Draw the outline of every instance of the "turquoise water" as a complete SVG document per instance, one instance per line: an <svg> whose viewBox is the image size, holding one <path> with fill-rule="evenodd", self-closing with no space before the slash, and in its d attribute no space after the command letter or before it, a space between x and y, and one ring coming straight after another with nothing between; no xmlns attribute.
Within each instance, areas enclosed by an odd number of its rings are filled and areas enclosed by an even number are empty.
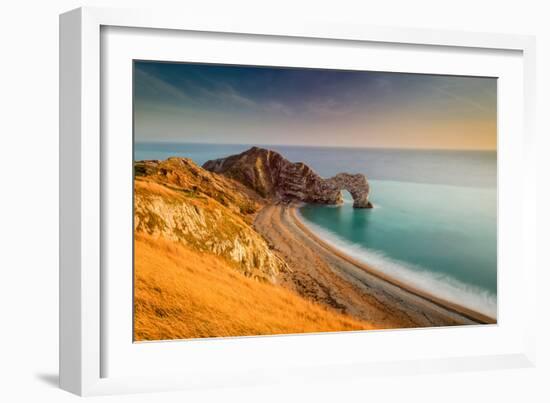
<svg viewBox="0 0 550 403"><path fill-rule="evenodd" d="M496 152L486 152L330 148L312 147L268 146L280 152L291 161L303 161L325 177L344 171L366 174L371 185L371 200L375 206L374 210L353 209L351 195L344 193L345 203L340 206L305 205L298 210L305 223L328 242L380 270L439 296L496 317L497 273L497 231ZM137 143L135 149L135 159L162 159L174 155L189 157L201 164L208 160L244 151L250 145L228 145Z"/></svg>
<svg viewBox="0 0 550 403"><path fill-rule="evenodd" d="M300 214L310 226L330 242L363 261L389 274L406 280L425 290L490 315L496 315L497 272L496 267L496 198L494 189L470 188L466 187L370 180L375 208L370 210L353 209L350 195L343 206L335 207L305 205L300 210Z"/></svg>

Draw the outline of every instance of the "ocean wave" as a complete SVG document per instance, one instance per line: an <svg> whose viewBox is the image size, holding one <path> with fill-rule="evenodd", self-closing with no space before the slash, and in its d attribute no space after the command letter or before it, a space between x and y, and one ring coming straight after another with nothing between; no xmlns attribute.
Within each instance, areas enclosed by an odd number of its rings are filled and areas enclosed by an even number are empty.
<svg viewBox="0 0 550 403"><path fill-rule="evenodd" d="M421 266L393 259L381 251L366 248L361 245L351 243L343 239L335 233L307 220L298 210L298 215L302 222L326 242L356 260L372 267L390 277L403 282L415 288L448 301L484 314L493 318L497 318L497 296L477 286L464 283L447 275L432 272Z"/></svg>

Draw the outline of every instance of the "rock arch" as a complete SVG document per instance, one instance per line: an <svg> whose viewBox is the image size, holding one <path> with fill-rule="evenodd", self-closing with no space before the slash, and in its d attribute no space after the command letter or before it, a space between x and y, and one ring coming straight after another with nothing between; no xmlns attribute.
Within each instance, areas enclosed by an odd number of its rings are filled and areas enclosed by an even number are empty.
<svg viewBox="0 0 550 403"><path fill-rule="evenodd" d="M366 177L362 174L355 174L341 173L331 178L324 179L302 162L290 162L277 152L257 147L253 147L243 153L215 160L207 161L202 167L208 170L220 174L238 181L257 192L261 196L268 199L285 202L298 201L321 204L338 204L343 202L342 189L349 191L353 198L355 208L373 208L368 198L370 189Z"/></svg>
<svg viewBox="0 0 550 403"><path fill-rule="evenodd" d="M372 204L369 200L369 196L370 188L365 176L361 174L355 174L341 173L331 178L325 179L326 183L335 190L339 192L341 198L341 190L345 189L350 193L354 201L353 206L355 208L373 208Z"/></svg>

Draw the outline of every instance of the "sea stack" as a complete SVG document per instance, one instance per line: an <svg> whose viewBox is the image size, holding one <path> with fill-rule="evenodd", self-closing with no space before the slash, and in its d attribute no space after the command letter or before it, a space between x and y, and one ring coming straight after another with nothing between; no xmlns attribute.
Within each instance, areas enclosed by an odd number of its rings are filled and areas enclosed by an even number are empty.
<svg viewBox="0 0 550 403"><path fill-rule="evenodd" d="M301 162L292 163L275 151L257 147L253 147L242 153L224 158L208 161L203 165L204 169L217 173L238 181L257 192L262 197L276 201L285 202L299 201L309 203L336 205L343 202L341 190L347 190L352 196L354 201L353 208L373 208L369 200L369 184L364 174L358 174L340 173L331 178L324 179L308 166Z"/></svg>

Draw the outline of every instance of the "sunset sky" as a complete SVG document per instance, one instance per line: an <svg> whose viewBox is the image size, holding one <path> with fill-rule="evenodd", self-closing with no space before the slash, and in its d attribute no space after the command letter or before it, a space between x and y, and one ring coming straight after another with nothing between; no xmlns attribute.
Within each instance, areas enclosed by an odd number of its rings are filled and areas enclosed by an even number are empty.
<svg viewBox="0 0 550 403"><path fill-rule="evenodd" d="M134 81L135 141L162 141L181 142L337 146L348 147L378 147L494 150L496 146L496 115L497 79L482 78L354 71L231 66L148 62L135 62Z"/></svg>

